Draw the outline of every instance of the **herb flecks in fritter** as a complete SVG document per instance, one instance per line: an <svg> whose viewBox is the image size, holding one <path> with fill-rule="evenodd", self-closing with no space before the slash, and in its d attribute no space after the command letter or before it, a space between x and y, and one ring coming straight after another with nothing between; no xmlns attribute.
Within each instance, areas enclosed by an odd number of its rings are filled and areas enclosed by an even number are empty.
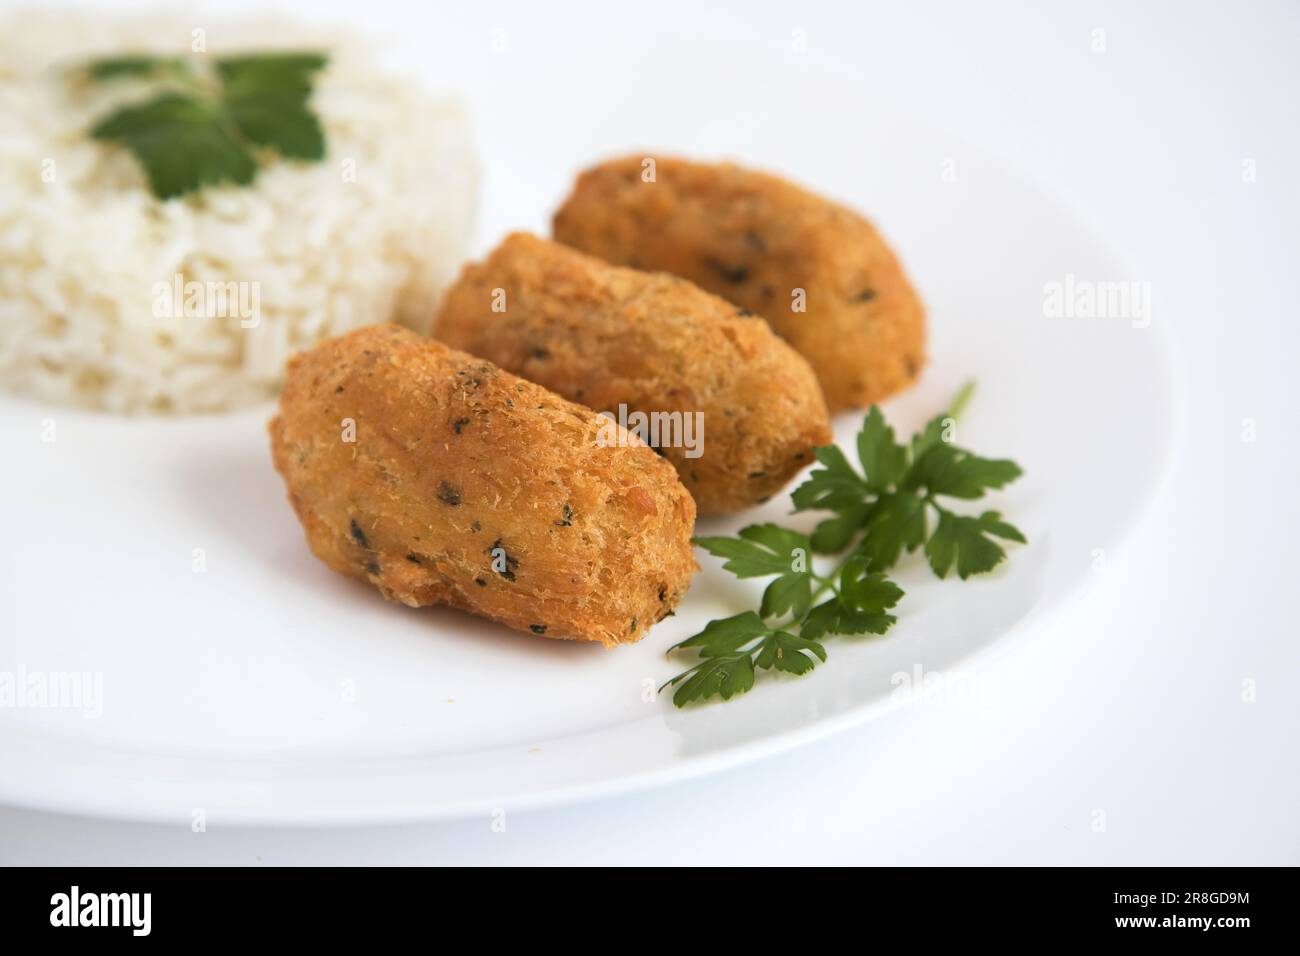
<svg viewBox="0 0 1300 956"><path fill-rule="evenodd" d="M415 607L443 603L502 623L529 635L617 644L633 641L681 599L697 566L690 541L696 506L671 467L639 443L605 448L597 441L607 420L477 359L395 326L371 326L330 340L291 359L277 415L270 426L273 455L313 553L335 571L369 582L388 599ZM357 423L352 440L341 439L337 422L344 415ZM465 417L476 423L457 434L454 425Z"/></svg>
<svg viewBox="0 0 1300 956"><path fill-rule="evenodd" d="M483 262L468 265L444 297L433 334L455 347L470 352L625 424L677 469L702 514L721 514L752 506L783 488L799 470L794 458L831 438L826 406L812 368L759 317L740 315L734 306L684 280L615 266L562 245L523 233L509 235Z"/></svg>

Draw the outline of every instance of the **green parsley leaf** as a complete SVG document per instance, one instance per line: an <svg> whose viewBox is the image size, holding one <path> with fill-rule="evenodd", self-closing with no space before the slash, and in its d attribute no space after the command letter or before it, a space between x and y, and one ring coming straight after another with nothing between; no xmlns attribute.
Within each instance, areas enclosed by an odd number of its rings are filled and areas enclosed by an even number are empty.
<svg viewBox="0 0 1300 956"><path fill-rule="evenodd" d="M749 653L725 657L712 657L696 667L670 681L668 685L674 685L686 678L673 696L675 706L681 707L693 701L705 699L716 695L725 700L748 691L753 687L755 678L753 661Z"/></svg>
<svg viewBox="0 0 1300 956"><path fill-rule="evenodd" d="M865 520L872 510L872 505L865 503L844 506L835 517L825 519L817 524L811 536L810 542L814 551L820 554L836 553L845 550L860 531Z"/></svg>
<svg viewBox="0 0 1300 956"><path fill-rule="evenodd" d="M325 156L324 132L317 118L302 100L292 96L268 92L240 97L228 97L226 103L230 118L247 141L276 149L285 158L319 160Z"/></svg>
<svg viewBox="0 0 1300 956"><path fill-rule="evenodd" d="M918 463L930 450L941 445L947 441L946 436L954 420L946 414L932 419L912 438L910 444L911 460Z"/></svg>
<svg viewBox="0 0 1300 956"><path fill-rule="evenodd" d="M857 551L865 557L873 570L884 571L895 567L905 548L910 553L920 547L925 540L927 525L925 502L915 495L903 493L889 493L879 497L864 521L865 534Z"/></svg>
<svg viewBox="0 0 1300 956"><path fill-rule="evenodd" d="M182 76L188 73L189 65L182 57L168 56L163 57L144 54L128 54L98 59L85 65L85 74L93 80L106 80L125 77L143 77L159 75L169 75Z"/></svg>
<svg viewBox="0 0 1300 956"><path fill-rule="evenodd" d="M810 639L816 639L828 634L837 633L837 625L840 613L840 605L837 597L827 601L812 608L804 620L800 630L801 636Z"/></svg>
<svg viewBox="0 0 1300 956"><path fill-rule="evenodd" d="M1001 538L1023 544L1027 543L1025 536L1014 526L1003 521L1000 513L996 511L986 511L979 516L978 520L982 529L986 532Z"/></svg>
<svg viewBox="0 0 1300 956"><path fill-rule="evenodd" d="M97 123L90 132L94 139L122 142L141 161L155 196L166 200L218 182L250 183L258 170L252 147L267 147L290 159L319 160L325 156L324 132L309 104L314 75L328 60L320 53L269 53L218 58L215 69L220 82L216 92L203 84L184 58L128 55L94 61L86 66L87 75L96 80L125 76L167 76L185 81L188 92L167 92L147 102L122 108Z"/></svg>
<svg viewBox="0 0 1300 956"><path fill-rule="evenodd" d="M949 444L938 444L924 454L911 470L910 483L928 489L930 493L965 499L975 499L983 496L986 491L1000 489L1021 475L1021 470L1013 461L982 458Z"/></svg>
<svg viewBox="0 0 1300 956"><path fill-rule="evenodd" d="M851 557L841 568L839 598L841 605L846 609L856 613L877 614L895 606L905 593L882 573L869 571L866 560Z"/></svg>
<svg viewBox="0 0 1300 956"><path fill-rule="evenodd" d="M900 443L878 408L869 409L855 443L861 472L836 445L814 450L819 467L791 494L795 511L830 511L808 535L771 523L743 528L737 537L701 537L695 541L713 555L727 559L723 568L740 578L770 577L758 609L713 622L672 650L698 651L700 662L665 685L680 685L672 700L679 706L717 696L727 699L753 688L756 668L803 675L827 659L823 639L836 635L884 634L897 622L893 610L905 593L885 575L906 554L922 548L935 574L944 579L954 567L962 579L992 570L1007 557L999 540L1025 543L1024 535L994 510L975 517L955 514L936 499L975 499L1009 484L1022 474L1013 461L980 457L951 443L953 421L971 395L970 385L961 390L946 414L935 417L908 443ZM838 567L828 575L819 575L809 563L808 551L843 554ZM938 519L932 532L928 512L934 511Z"/></svg>
<svg viewBox="0 0 1300 956"><path fill-rule="evenodd" d="M1006 558L1006 552L990 535L1024 543L1025 539L1018 529L1002 521L999 512L990 511L975 517L957 515L943 510L935 532L926 545L925 551L934 572L941 578L946 577L955 560L958 576L964 580L973 574L989 572Z"/></svg>
<svg viewBox="0 0 1300 956"><path fill-rule="evenodd" d="M778 670L796 675L801 675L813 669L819 660L825 663L827 656L824 647L815 641L783 631L777 631L766 638L760 647L758 655L754 663L757 668Z"/></svg>
<svg viewBox="0 0 1300 956"><path fill-rule="evenodd" d="M693 540L711 554L729 559L724 565L724 569L741 578L760 577L795 571L797 563L801 560L806 564L811 548L808 536L771 524L748 526L739 532L740 538L716 537L700 537Z"/></svg>
<svg viewBox="0 0 1300 956"><path fill-rule="evenodd" d="M682 648L698 648L702 657L715 657L733 654L744 644L769 632L762 618L755 611L747 611L729 618L711 621L700 633L675 645L673 649Z"/></svg>
<svg viewBox="0 0 1300 956"><path fill-rule="evenodd" d="M834 629L837 633L850 634L872 633L883 634L897 619L885 611L895 606L905 593L881 573L869 573L866 560L854 557L845 562L840 573L839 608Z"/></svg>
<svg viewBox="0 0 1300 956"><path fill-rule="evenodd" d="M795 489L791 496L796 511L817 510L828 510L839 511L846 507L862 503L869 490L865 482L848 461L842 450L833 445L815 449L814 456L826 468L814 470L806 481Z"/></svg>
<svg viewBox="0 0 1300 956"><path fill-rule="evenodd" d="M168 199L207 185L226 181L241 184L252 182L256 172L255 163L229 131L220 112L201 100L176 94L166 94L142 105L121 110L97 124L90 133L95 139L121 141L134 153L146 170L152 191L160 198Z"/></svg>
<svg viewBox="0 0 1300 956"><path fill-rule="evenodd" d="M793 572L776 578L765 590L761 603L760 612L765 619L790 613L800 618L811 606L812 578L808 573Z"/></svg>
<svg viewBox="0 0 1300 956"><path fill-rule="evenodd" d="M859 459L865 474L867 487L871 492L880 493L895 485L903 476L908 466L908 450L896 442L893 429L886 423L878 407L872 406L857 437Z"/></svg>
<svg viewBox="0 0 1300 956"><path fill-rule="evenodd" d="M327 56L317 52L296 52L292 53L261 53L223 57L217 61L217 68L228 95L242 96L273 90L285 95L294 95L303 101L308 98L312 90L313 76L327 64Z"/></svg>
<svg viewBox="0 0 1300 956"><path fill-rule="evenodd" d="M326 58L318 54L278 54L224 58L216 63L223 82L225 108L245 139L250 142L274 148L284 157L318 160L325 156L324 134L318 119L306 104L312 89L312 75L325 66Z"/></svg>

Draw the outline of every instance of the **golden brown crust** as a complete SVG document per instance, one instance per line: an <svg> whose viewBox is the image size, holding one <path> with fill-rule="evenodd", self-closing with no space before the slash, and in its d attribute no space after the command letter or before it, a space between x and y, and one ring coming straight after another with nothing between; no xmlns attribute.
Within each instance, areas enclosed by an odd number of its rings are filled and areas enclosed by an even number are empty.
<svg viewBox="0 0 1300 956"><path fill-rule="evenodd" d="M554 235L558 241L618 264L674 273L761 315L813 365L831 411L868 405L901 390L915 379L925 360L925 311L891 251L867 219L781 179L728 164L713 165L656 157L653 182L643 181L643 157L628 157L607 162L583 173L553 221ZM805 290L806 311L796 311L795 289Z"/></svg>
<svg viewBox="0 0 1300 956"><path fill-rule="evenodd" d="M599 440L604 418L478 359L392 325L367 327L323 343L291 359L278 413L270 425L273 458L314 554L335 571L375 584L386 598L413 606L447 604L532 634L613 644L636 641L678 603L696 569L690 541L696 506L670 466L633 437L622 447L605 447Z"/></svg>
<svg viewBox="0 0 1300 956"><path fill-rule="evenodd" d="M811 450L832 440L826 406L809 364L772 332L765 322L675 276L621 268L526 233L509 235L484 263L468 265L446 294L433 335L600 412L671 413L655 420L661 427L652 441L676 469L702 514L725 513L753 505L773 495L812 459Z"/></svg>

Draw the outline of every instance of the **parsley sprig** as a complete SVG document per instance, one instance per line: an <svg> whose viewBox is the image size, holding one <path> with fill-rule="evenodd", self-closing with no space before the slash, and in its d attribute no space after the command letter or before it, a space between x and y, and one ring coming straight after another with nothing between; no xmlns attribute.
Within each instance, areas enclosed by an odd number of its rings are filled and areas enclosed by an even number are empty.
<svg viewBox="0 0 1300 956"><path fill-rule="evenodd" d="M311 52L237 55L215 59L215 76L201 75L193 62L180 58L131 54L94 61L84 66L84 75L95 82L127 77L155 79L169 88L147 101L122 108L100 120L89 132L96 139L121 142L134 154L144 168L154 195L165 200L218 182L251 183L257 172L256 148L273 149L283 157L317 161L325 155L324 133L309 105L314 76L327 62L325 55Z"/></svg>
<svg viewBox="0 0 1300 956"><path fill-rule="evenodd" d="M719 695L724 701L753 688L757 670L775 670L801 676L827 660L824 639L837 635L884 634L897 620L891 612L905 593L885 575L904 555L922 548L935 575L944 579L954 567L960 579L993 570L1007 555L997 539L1025 543L1024 535L994 510L972 516L951 511L947 499L974 500L1013 481L1023 473L1013 461L980 457L954 444L955 420L971 396L973 385L962 388L947 412L933 419L907 443L900 443L877 406L870 409L855 442L860 469L853 466L841 449L833 445L814 450L820 466L791 494L795 512L831 511L808 535L771 523L745 527L737 537L699 537L694 541L711 554L726 559L723 568L739 578L773 578L764 591L759 608L709 623L701 632L674 646L670 651L695 651L700 661L664 685L677 687L672 700L679 707ZM824 576L813 569L812 553L843 555L837 567Z"/></svg>

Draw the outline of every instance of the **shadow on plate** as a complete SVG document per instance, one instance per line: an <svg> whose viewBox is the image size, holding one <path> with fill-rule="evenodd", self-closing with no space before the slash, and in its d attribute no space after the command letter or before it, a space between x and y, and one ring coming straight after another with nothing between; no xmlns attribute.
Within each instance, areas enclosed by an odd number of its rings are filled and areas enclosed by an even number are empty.
<svg viewBox="0 0 1300 956"><path fill-rule="evenodd" d="M312 601L328 602L335 610L345 607L356 613L375 617L376 629L390 636L448 642L473 641L479 646L493 645L516 655L547 658L600 655L602 647L568 641L540 639L455 609L443 607L412 608L384 600L375 588L332 571L312 556L266 448L253 448L246 440L213 450L212 456L185 462L179 470L177 487L186 504L212 536L227 538L240 553L259 563L268 575ZM362 635L359 640L373 640L373 635Z"/></svg>

